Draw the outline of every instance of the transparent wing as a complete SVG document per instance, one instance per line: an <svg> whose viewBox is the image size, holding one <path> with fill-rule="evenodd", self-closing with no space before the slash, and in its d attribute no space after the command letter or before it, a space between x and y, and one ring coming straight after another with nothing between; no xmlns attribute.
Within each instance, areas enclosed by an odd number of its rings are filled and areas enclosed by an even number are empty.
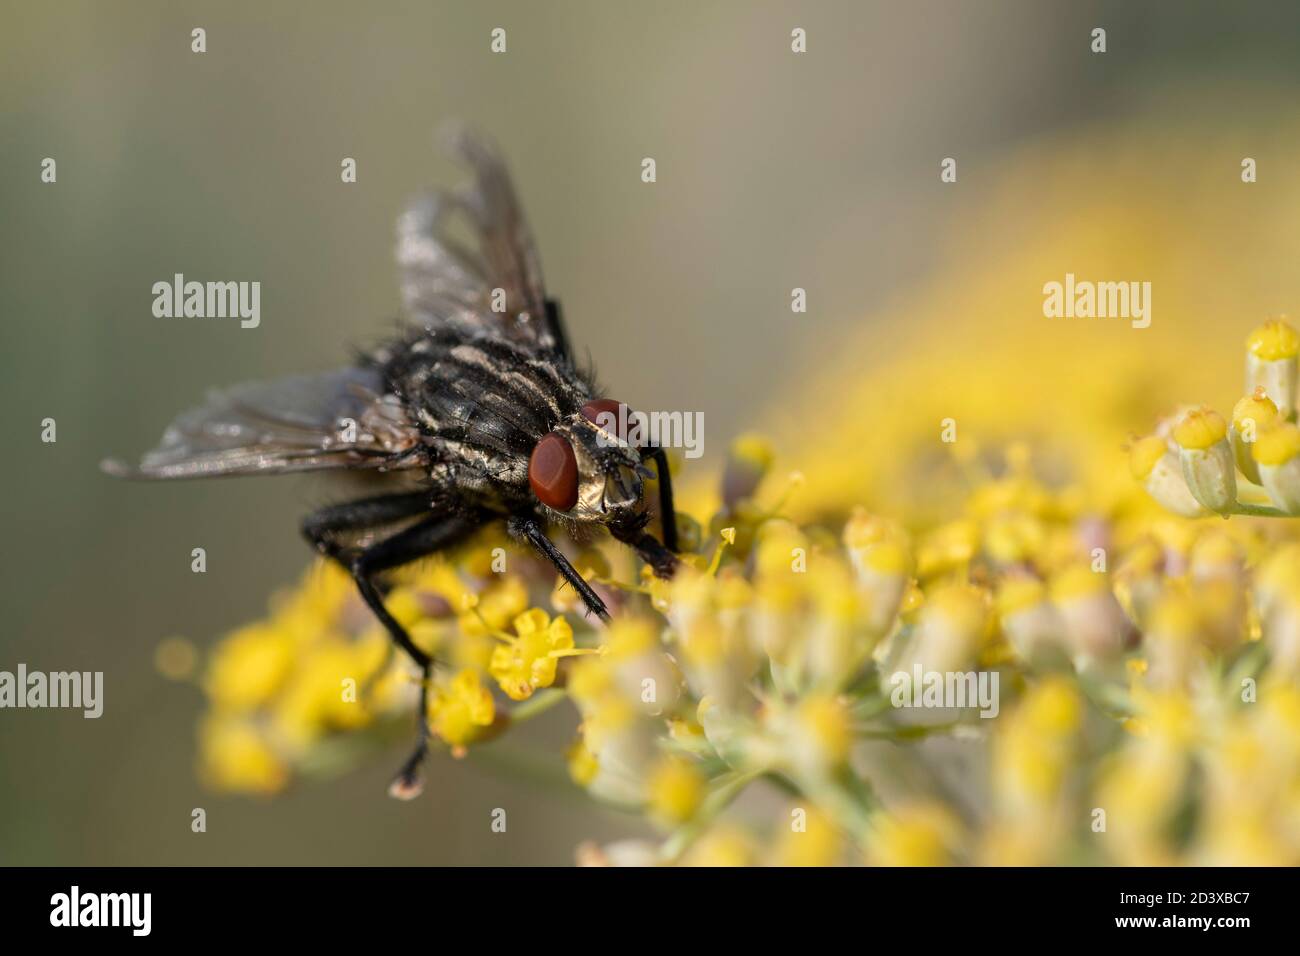
<svg viewBox="0 0 1300 956"><path fill-rule="evenodd" d="M204 405L181 414L166 430L159 446L144 456L136 468L111 458L101 465L107 473L123 477L167 479L292 472L342 468L397 469L420 464L413 452L418 442L418 431L408 420L394 396L385 395L377 369L347 368L329 372L237 386L211 393Z"/></svg>
<svg viewBox="0 0 1300 956"><path fill-rule="evenodd" d="M397 252L403 299L408 311L429 326L450 322L487 327L540 348L555 349L560 338L548 317L539 256L505 165L493 143L458 125L443 131L449 153L472 169L474 179L457 190L436 193L414 201L399 219ZM458 218L468 225L469 243L459 242L453 235Z"/></svg>

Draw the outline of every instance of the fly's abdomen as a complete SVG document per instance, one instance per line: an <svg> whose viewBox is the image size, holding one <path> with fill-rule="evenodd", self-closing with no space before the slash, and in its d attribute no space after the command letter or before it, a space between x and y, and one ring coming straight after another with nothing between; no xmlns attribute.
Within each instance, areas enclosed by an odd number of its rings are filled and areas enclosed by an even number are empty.
<svg viewBox="0 0 1300 956"><path fill-rule="evenodd" d="M384 371L394 391L402 396L431 453L431 459L457 471L459 479L471 478L480 483L517 485L526 491L528 456L538 440L589 400L589 388L566 364L491 335L458 335L443 326L393 346L385 357Z"/></svg>

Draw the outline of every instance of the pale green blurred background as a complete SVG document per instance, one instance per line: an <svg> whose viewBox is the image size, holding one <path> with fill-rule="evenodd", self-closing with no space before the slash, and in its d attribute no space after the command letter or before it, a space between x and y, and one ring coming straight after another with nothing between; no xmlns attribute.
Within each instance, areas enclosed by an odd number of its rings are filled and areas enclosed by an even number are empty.
<svg viewBox="0 0 1300 956"><path fill-rule="evenodd" d="M431 149L435 125L459 117L493 134L507 153L540 244L549 286L564 302L575 342L590 350L612 395L642 407L697 409L706 413L706 467L775 388L790 389L840 349L840 335L944 265L935 251L963 207L937 180L940 158L958 156L964 190L1025 143L1065 129L1124 118L1175 90L1198 123L1251 114L1255 102L1293 101L1300 84L1300 10L1291 4L964 2L77 3L0 0L0 402L4 431L3 621L0 668L104 670L107 684L103 719L56 711L0 711L0 864L363 863L569 863L577 841L640 832L638 824L594 807L575 791L532 783L476 763L435 759L423 799L400 805L383 796L401 747L339 780L307 785L269 802L205 794L193 775L198 691L160 679L151 661L160 638L183 633L202 646L263 611L270 591L297 578L309 555L296 535L298 516L331 494L308 478L146 486L115 483L97 473L100 458L149 448L170 416L215 384L329 367L391 325L399 310L391 251L394 219L408 196L459 174ZM178 271L192 278L262 281L262 327L242 331L234 321L155 320L150 286ZM554 771L575 718L561 707L527 730ZM809 289L809 314L790 315L791 287ZM509 833L489 835L489 811L508 808ZM1108 28L1109 53L1089 53L1089 30ZM508 30L508 54L489 53L489 30ZM190 549L207 548L209 573L190 573ZM339 161L356 157L360 182L342 185ZM39 442L42 418L58 420L58 444ZM643 156L658 160L658 183L639 182ZM190 833L191 808L208 810L208 833ZM208 53L190 53L190 29L207 29ZM43 157L58 160L57 185L39 182ZM792 55L789 33L805 27L810 52ZM1196 97L1225 87L1247 91L1229 98Z"/></svg>

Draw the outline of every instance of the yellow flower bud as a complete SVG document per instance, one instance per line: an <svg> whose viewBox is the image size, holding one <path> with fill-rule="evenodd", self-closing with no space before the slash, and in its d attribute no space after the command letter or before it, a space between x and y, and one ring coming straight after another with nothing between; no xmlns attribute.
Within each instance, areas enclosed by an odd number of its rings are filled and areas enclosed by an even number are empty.
<svg viewBox="0 0 1300 956"><path fill-rule="evenodd" d="M652 817L664 827L676 826L690 819L698 808L706 793L706 780L694 765L687 761L676 757L668 757L663 759L651 770L647 780L648 807Z"/></svg>
<svg viewBox="0 0 1300 956"><path fill-rule="evenodd" d="M200 729L201 774L207 783L215 789L240 792L271 794L283 789L289 779L287 769L252 722L229 716L214 716L205 720Z"/></svg>
<svg viewBox="0 0 1300 956"><path fill-rule="evenodd" d="M1253 446L1260 434L1274 425L1278 420L1278 409L1260 386L1252 393L1240 399L1234 407L1230 438L1237 466L1250 481L1260 484L1260 477L1257 464L1252 453Z"/></svg>
<svg viewBox="0 0 1300 956"><path fill-rule="evenodd" d="M1271 498L1278 507L1290 514L1300 514L1300 429L1288 422L1281 422L1259 436L1253 447L1253 456L1259 467L1261 482Z"/></svg>
<svg viewBox="0 0 1300 956"><path fill-rule="evenodd" d="M1263 624L1264 639L1273 654L1271 665L1277 675L1300 676L1300 544L1291 544L1277 550L1261 567L1256 579L1259 608Z"/></svg>
<svg viewBox="0 0 1300 956"><path fill-rule="evenodd" d="M1038 579L1023 574L1004 580L999 588L996 599L996 607L1004 634L1022 660L1031 661L1036 660L1058 642L1064 627L1049 598L1046 586Z"/></svg>
<svg viewBox="0 0 1300 956"><path fill-rule="evenodd" d="M1282 417L1290 418L1294 413L1297 375L1297 356L1300 352L1300 338L1292 327L1279 320L1271 320L1254 329L1247 341L1246 385L1249 391L1261 386L1277 407Z"/></svg>
<svg viewBox="0 0 1300 956"><path fill-rule="evenodd" d="M812 806L789 807L782 817L782 833L774 852L774 863L781 866L822 867L835 865L840 858L845 842L836 826L835 817Z"/></svg>
<svg viewBox="0 0 1300 956"><path fill-rule="evenodd" d="M956 864L962 836L959 821L948 809L939 804L910 805L888 816L882 815L869 839L868 856L869 862L878 866L919 866L928 867Z"/></svg>
<svg viewBox="0 0 1300 956"><path fill-rule="evenodd" d="M798 707L796 720L804 742L807 746L806 754L820 767L827 768L841 764L847 758L852 739L852 722L850 713L842 700L830 695L814 694L804 699Z"/></svg>
<svg viewBox="0 0 1300 956"><path fill-rule="evenodd" d="M1193 497L1183 476L1178 455L1171 451L1164 439L1156 435L1150 435L1135 442L1130 449L1130 467L1134 477L1143 482L1147 491L1156 502L1169 511L1187 517L1198 517L1207 513L1205 508Z"/></svg>
<svg viewBox="0 0 1300 956"><path fill-rule="evenodd" d="M762 739L769 741L772 748L770 758L784 763L797 778L825 780L844 764L848 757L853 740L853 716L845 700L837 694L812 692L796 702L773 701L762 713L766 733ZM699 715L710 741L715 741L710 725L716 718L702 701ZM766 746L755 741L755 746Z"/></svg>
<svg viewBox="0 0 1300 956"><path fill-rule="evenodd" d="M1150 435L1133 442L1130 448L1130 466L1133 477L1140 481L1146 481L1162 458L1169 452L1168 445L1164 439L1156 435Z"/></svg>
<svg viewBox="0 0 1300 956"><path fill-rule="evenodd" d="M757 851L749 834L737 825L724 822L713 826L694 844L681 860L681 865L717 868L724 867L745 867L754 865Z"/></svg>
<svg viewBox="0 0 1300 956"><path fill-rule="evenodd" d="M280 688L292 669L294 656L292 636L272 625L256 624L241 629L224 639L212 653L203 683L216 708L235 711L248 711L264 703Z"/></svg>
<svg viewBox="0 0 1300 956"><path fill-rule="evenodd" d="M1143 646L1149 657L1149 679L1155 688L1185 687L1202 655L1199 640L1201 621L1195 604L1189 596L1175 592L1167 595L1155 606Z"/></svg>
<svg viewBox="0 0 1300 956"><path fill-rule="evenodd" d="M1054 602L1065 624L1065 635L1078 667L1083 668L1094 662L1108 662L1121 655L1132 636L1132 627L1111 590L1106 575L1092 570L1086 563L1069 567L1053 579L1051 587Z"/></svg>
<svg viewBox="0 0 1300 956"><path fill-rule="evenodd" d="M859 508L854 511L843 532L843 540L858 586L867 597L868 629L882 634L888 631L896 618L913 566L911 553L905 533L894 524L868 514L865 510Z"/></svg>
<svg viewBox="0 0 1300 956"><path fill-rule="evenodd" d="M1173 428L1173 439L1183 449L1206 450L1224 439L1227 427L1225 421L1217 412L1207 408L1191 410Z"/></svg>
<svg viewBox="0 0 1300 956"><path fill-rule="evenodd" d="M587 746L585 740L579 736L565 752L566 760L570 776L576 784L584 788L590 785L596 777L599 767L597 759Z"/></svg>
<svg viewBox="0 0 1300 956"><path fill-rule="evenodd" d="M1147 538L1137 542L1125 556L1115 574L1115 583L1117 596L1132 619L1140 628L1144 626L1155 603L1163 591L1164 551L1153 539Z"/></svg>
<svg viewBox="0 0 1300 956"><path fill-rule="evenodd" d="M1236 507L1236 487L1234 454L1226 438L1227 426L1223 418L1211 409L1202 408L1188 412L1173 429L1173 438L1180 447L1179 457L1184 479L1194 498L1204 507L1221 514L1230 513Z"/></svg>
<svg viewBox="0 0 1300 956"><path fill-rule="evenodd" d="M461 749L478 736L483 728L492 725L495 715L495 707L490 691L482 686L478 671L467 669L435 686L430 696L429 705L430 724L434 732L455 750Z"/></svg>
<svg viewBox="0 0 1300 956"><path fill-rule="evenodd" d="M966 585L950 585L937 588L927 596L909 652L899 663L899 670L910 670L917 665L928 671L959 671L971 668L989 632L989 595L977 587Z"/></svg>

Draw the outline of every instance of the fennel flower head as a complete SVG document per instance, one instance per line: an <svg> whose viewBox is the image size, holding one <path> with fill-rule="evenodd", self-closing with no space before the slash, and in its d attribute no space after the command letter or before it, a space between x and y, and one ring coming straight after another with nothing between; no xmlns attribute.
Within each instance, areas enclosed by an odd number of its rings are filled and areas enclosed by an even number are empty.
<svg viewBox="0 0 1300 956"><path fill-rule="evenodd" d="M736 437L714 474L679 474L681 567L672 580L657 580L617 543L555 540L612 611L609 625L590 616L552 568L491 529L446 555L392 573L385 603L420 647L437 659L425 716L440 760L517 755L555 769L564 784L628 815L629 838L603 844L574 839L576 861L587 865L1300 864L1300 470L1296 410L1298 335L1280 319L1251 331L1239 360L1160 322L1118 338L1097 327L1066 332L1013 318L1025 275L1059 275L1059 244L1021 240L1014 250L993 247L972 271L917 299L891 359L865 375L857 352L775 406L763 432ZM215 789L270 795L358 765L409 734L420 674L391 645L342 569L318 562L265 615L214 644L198 672L207 707L199 728L200 775ZM1121 211L1063 213L1077 267L1138 259L1157 280L1205 258L1197 230L1164 206L1158 177L1133 190L1130 233L1112 228ZM1283 246L1291 220L1263 210L1252 223L1262 247ZM1044 201L1030 178L1004 220L1030 222ZM530 722L541 716L568 731L568 745L541 744ZM1194 389L1223 377L1212 395Z"/></svg>

